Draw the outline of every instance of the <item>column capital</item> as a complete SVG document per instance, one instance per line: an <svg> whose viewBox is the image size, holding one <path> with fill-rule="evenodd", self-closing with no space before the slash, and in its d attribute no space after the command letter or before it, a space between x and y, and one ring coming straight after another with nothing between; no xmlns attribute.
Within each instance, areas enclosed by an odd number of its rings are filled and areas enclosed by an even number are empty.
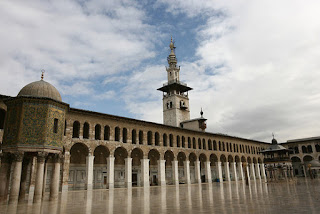
<svg viewBox="0 0 320 214"><path fill-rule="evenodd" d="M24 153L25 152L19 151L18 152L14 152L12 153L13 155L13 160L16 162L22 162L23 161Z"/></svg>
<svg viewBox="0 0 320 214"><path fill-rule="evenodd" d="M37 157L37 162L40 163L44 163L45 159L47 158L48 154L47 152L38 152Z"/></svg>
<svg viewBox="0 0 320 214"><path fill-rule="evenodd" d="M57 153L59 154L53 154L52 159L54 163L56 163L60 162L63 156L61 153Z"/></svg>

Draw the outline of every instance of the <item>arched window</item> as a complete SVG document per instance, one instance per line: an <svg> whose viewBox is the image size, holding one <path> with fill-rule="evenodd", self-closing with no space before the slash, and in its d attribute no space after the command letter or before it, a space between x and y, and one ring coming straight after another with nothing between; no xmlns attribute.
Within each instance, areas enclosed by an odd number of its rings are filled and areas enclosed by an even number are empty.
<svg viewBox="0 0 320 214"><path fill-rule="evenodd" d="M226 149L228 153L229 151L229 144L230 143L226 142Z"/></svg>
<svg viewBox="0 0 320 214"><path fill-rule="evenodd" d="M199 137L198 142L198 149L202 149L201 140Z"/></svg>
<svg viewBox="0 0 320 214"><path fill-rule="evenodd" d="M142 145L143 143L143 131L140 130L139 133L139 144Z"/></svg>
<svg viewBox="0 0 320 214"><path fill-rule="evenodd" d="M204 138L202 141L202 147L205 151L206 149L206 142Z"/></svg>
<svg viewBox="0 0 320 214"><path fill-rule="evenodd" d="M180 137L181 136L177 135L176 140L177 147L180 147Z"/></svg>
<svg viewBox="0 0 320 214"><path fill-rule="evenodd" d="M167 135L165 134L163 134L163 146L167 146Z"/></svg>
<svg viewBox="0 0 320 214"><path fill-rule="evenodd" d="M173 147L173 135L171 133L169 136L169 141L170 147Z"/></svg>
<svg viewBox="0 0 320 214"><path fill-rule="evenodd" d="M95 127L95 140L101 140L101 125L97 124Z"/></svg>
<svg viewBox="0 0 320 214"><path fill-rule="evenodd" d="M222 142L222 150L225 151L225 144L226 143Z"/></svg>
<svg viewBox="0 0 320 214"><path fill-rule="evenodd" d="M73 133L72 138L79 138L80 128L80 123L77 121L76 120L73 124Z"/></svg>
<svg viewBox="0 0 320 214"><path fill-rule="evenodd" d="M221 143L220 140L218 144L219 146L219 151L222 151Z"/></svg>
<svg viewBox="0 0 320 214"><path fill-rule="evenodd" d="M127 143L127 129L125 128L123 128L123 132L121 133L123 133L122 138L123 136L123 141L122 139L123 143Z"/></svg>
<svg viewBox="0 0 320 214"><path fill-rule="evenodd" d="M185 148L185 138L186 137L182 136L182 147Z"/></svg>
<svg viewBox="0 0 320 214"><path fill-rule="evenodd" d="M193 136L193 149L196 149L196 140Z"/></svg>
<svg viewBox="0 0 320 214"><path fill-rule="evenodd" d="M217 144L215 140L213 142L213 148L216 152L217 150Z"/></svg>
<svg viewBox="0 0 320 214"><path fill-rule="evenodd" d="M137 138L136 134L136 130L134 128L132 131L132 144L136 144L136 138Z"/></svg>
<svg viewBox="0 0 320 214"><path fill-rule="evenodd" d="M212 143L210 139L208 141L208 149L211 150L212 150Z"/></svg>
<svg viewBox="0 0 320 214"><path fill-rule="evenodd" d="M4 109L0 109L0 129L4 129L4 124L5 120L6 112Z"/></svg>
<svg viewBox="0 0 320 214"><path fill-rule="evenodd" d="M149 131L147 133L147 143L148 145L152 145L152 133L153 132Z"/></svg>
<svg viewBox="0 0 320 214"><path fill-rule="evenodd" d="M104 128L104 140L110 140L110 128L107 124Z"/></svg>
<svg viewBox="0 0 320 214"><path fill-rule="evenodd" d="M302 146L302 151L303 153L307 153L307 148L304 146Z"/></svg>
<svg viewBox="0 0 320 214"><path fill-rule="evenodd" d="M239 153L239 146L237 144L236 147L237 153Z"/></svg>
<svg viewBox="0 0 320 214"><path fill-rule="evenodd" d="M83 138L85 139L89 139L89 124L86 122L85 121L83 128Z"/></svg>
<svg viewBox="0 0 320 214"><path fill-rule="evenodd" d="M115 127L115 141L120 141L120 128L119 127Z"/></svg>
<svg viewBox="0 0 320 214"><path fill-rule="evenodd" d="M240 145L240 153L242 153L242 145Z"/></svg>
<svg viewBox="0 0 320 214"><path fill-rule="evenodd" d="M307 151L308 153L312 153L313 152L312 147L313 146L309 145L307 147Z"/></svg>
<svg viewBox="0 0 320 214"><path fill-rule="evenodd" d="M315 144L316 152L320 152L320 145L318 143L316 146Z"/></svg>
<svg viewBox="0 0 320 214"><path fill-rule="evenodd" d="M155 132L155 145L157 146L161 145L159 143L160 139L159 134L158 132Z"/></svg>
<svg viewBox="0 0 320 214"><path fill-rule="evenodd" d="M292 147L289 147L290 151L289 150L289 154L294 154L294 151Z"/></svg>
<svg viewBox="0 0 320 214"><path fill-rule="evenodd" d="M191 148L191 139L192 138L188 137L188 148Z"/></svg>
<svg viewBox="0 0 320 214"><path fill-rule="evenodd" d="M295 154L299 154L299 149L296 145L296 147L294 147L294 152Z"/></svg>

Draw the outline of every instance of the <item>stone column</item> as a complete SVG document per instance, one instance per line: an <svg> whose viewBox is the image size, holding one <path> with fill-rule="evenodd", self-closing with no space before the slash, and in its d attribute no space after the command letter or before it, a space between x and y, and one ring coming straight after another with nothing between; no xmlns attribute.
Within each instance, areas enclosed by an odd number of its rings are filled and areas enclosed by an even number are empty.
<svg viewBox="0 0 320 214"><path fill-rule="evenodd" d="M29 159L24 159L22 163L22 170L20 186L19 197L19 201L23 201L25 200L26 192L26 184L28 168L29 163Z"/></svg>
<svg viewBox="0 0 320 214"><path fill-rule="evenodd" d="M93 172L94 160L94 156L90 153L88 153L88 156L86 158L86 189L88 190L92 190L93 188Z"/></svg>
<svg viewBox="0 0 320 214"><path fill-rule="evenodd" d="M234 179L234 181L238 181L237 173L236 162L233 162L231 163L233 175Z"/></svg>
<svg viewBox="0 0 320 214"><path fill-rule="evenodd" d="M251 169L252 179L255 180L256 180L255 173L255 166L253 162L251 165Z"/></svg>
<svg viewBox="0 0 320 214"><path fill-rule="evenodd" d="M114 163L115 157L110 154L108 158L107 159L107 177L108 183L107 185L109 189L115 188L114 187Z"/></svg>
<svg viewBox="0 0 320 214"><path fill-rule="evenodd" d="M15 153L14 152L14 157L13 164L14 168L12 172L11 186L9 199L9 203L12 202L17 202L19 195L20 186L22 167L23 153L19 152Z"/></svg>
<svg viewBox="0 0 320 214"><path fill-rule="evenodd" d="M201 183L201 177L200 166L200 162L201 161L197 160L195 162L195 179L197 183Z"/></svg>
<svg viewBox="0 0 320 214"><path fill-rule="evenodd" d="M69 171L70 159L70 153L69 151L65 151L64 155L63 156L62 174L62 186L61 190L62 188L62 193L67 192L68 190Z"/></svg>
<svg viewBox="0 0 320 214"><path fill-rule="evenodd" d="M212 183L212 179L211 170L210 161L206 161L205 164L205 172L206 182L211 183Z"/></svg>
<svg viewBox="0 0 320 214"><path fill-rule="evenodd" d="M178 168L178 162L177 160L173 160L172 162L173 176L173 182L175 185L179 185L179 181Z"/></svg>
<svg viewBox="0 0 320 214"><path fill-rule="evenodd" d="M185 162L184 160L184 166L185 178L186 184L190 184L191 183L190 172L190 161L186 160Z"/></svg>
<svg viewBox="0 0 320 214"><path fill-rule="evenodd" d="M307 176L305 166L304 162L302 165L303 169L304 176L306 179Z"/></svg>
<svg viewBox="0 0 320 214"><path fill-rule="evenodd" d="M246 170L248 181L250 181L250 177L249 164L246 165Z"/></svg>
<svg viewBox="0 0 320 214"><path fill-rule="evenodd" d="M28 201L33 201L34 194L35 188L36 173L37 165L37 160L36 156L33 156L30 161L29 168L30 169L29 182L28 197Z"/></svg>
<svg viewBox="0 0 320 214"><path fill-rule="evenodd" d="M230 176L229 162L225 162L225 175L226 181L231 181Z"/></svg>
<svg viewBox="0 0 320 214"><path fill-rule="evenodd" d="M125 186L128 188L132 187L132 158L129 157L125 159Z"/></svg>
<svg viewBox="0 0 320 214"><path fill-rule="evenodd" d="M218 173L219 182L223 182L222 170L221 166L221 162L219 160L217 163L216 161L217 175Z"/></svg>
<svg viewBox="0 0 320 214"><path fill-rule="evenodd" d="M259 163L257 163L256 165L255 163L256 171L256 175L257 179L261 180L260 169Z"/></svg>
<svg viewBox="0 0 320 214"><path fill-rule="evenodd" d="M59 189L60 171L60 155L58 154L56 154L53 160L54 165L52 171L51 181L50 190L50 200L56 200L58 199Z"/></svg>
<svg viewBox="0 0 320 214"><path fill-rule="evenodd" d="M0 202L7 201L8 191L9 182L10 174L11 163L9 158L9 154L7 153L2 153L1 156L1 160L0 177Z"/></svg>
<svg viewBox="0 0 320 214"><path fill-rule="evenodd" d="M44 197L46 189L46 182L47 178L48 166L47 159L44 163L44 169L43 184L42 193L42 197ZM50 158L51 160L51 157L47 157Z"/></svg>
<svg viewBox="0 0 320 214"><path fill-rule="evenodd" d="M262 179L265 179L263 180L267 181L265 170L264 162L263 164L262 162L260 166L262 167L260 167Z"/></svg>
<svg viewBox="0 0 320 214"><path fill-rule="evenodd" d="M35 203L38 202L40 202L42 198L43 181L44 175L44 167L45 159L47 155L47 153L43 152L39 152L37 158L37 166L36 179L35 186L34 197L33 199Z"/></svg>
<svg viewBox="0 0 320 214"><path fill-rule="evenodd" d="M141 174L142 186L144 187L148 187L150 186L149 173L149 159L145 158L143 159L141 159Z"/></svg>
<svg viewBox="0 0 320 214"><path fill-rule="evenodd" d="M244 175L242 164L242 161L241 163L240 161L238 166L241 180L244 181L245 180Z"/></svg>
<svg viewBox="0 0 320 214"><path fill-rule="evenodd" d="M162 159L158 160L158 179L159 185L164 186L166 185L165 172L165 160L160 160Z"/></svg>

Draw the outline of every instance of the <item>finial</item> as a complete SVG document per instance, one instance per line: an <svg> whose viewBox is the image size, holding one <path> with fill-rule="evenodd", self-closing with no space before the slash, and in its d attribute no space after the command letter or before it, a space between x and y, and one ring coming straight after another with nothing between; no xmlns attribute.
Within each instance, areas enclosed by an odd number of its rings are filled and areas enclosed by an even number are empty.
<svg viewBox="0 0 320 214"><path fill-rule="evenodd" d="M201 106L201 112L200 113L201 117L203 117L203 113L202 108Z"/></svg>
<svg viewBox="0 0 320 214"><path fill-rule="evenodd" d="M42 72L41 76L41 80L45 79L44 78L44 75L45 71L43 68L41 71Z"/></svg>
<svg viewBox="0 0 320 214"><path fill-rule="evenodd" d="M172 52L175 48L174 45L174 43L171 35L171 41L169 46Z"/></svg>
<svg viewBox="0 0 320 214"><path fill-rule="evenodd" d="M274 140L274 133L272 133L273 138Z"/></svg>
<svg viewBox="0 0 320 214"><path fill-rule="evenodd" d="M173 42L172 35L171 36L171 42Z"/></svg>

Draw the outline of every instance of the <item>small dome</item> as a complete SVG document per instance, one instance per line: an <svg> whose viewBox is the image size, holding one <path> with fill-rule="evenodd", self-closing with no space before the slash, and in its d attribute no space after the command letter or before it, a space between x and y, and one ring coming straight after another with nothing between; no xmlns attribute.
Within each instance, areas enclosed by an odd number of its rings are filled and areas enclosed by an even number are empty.
<svg viewBox="0 0 320 214"><path fill-rule="evenodd" d="M62 102L61 96L57 89L54 86L47 82L43 80L39 80L41 81L36 81L31 83L27 85L21 89L17 96L20 97L20 96L25 97L38 97L49 98Z"/></svg>

